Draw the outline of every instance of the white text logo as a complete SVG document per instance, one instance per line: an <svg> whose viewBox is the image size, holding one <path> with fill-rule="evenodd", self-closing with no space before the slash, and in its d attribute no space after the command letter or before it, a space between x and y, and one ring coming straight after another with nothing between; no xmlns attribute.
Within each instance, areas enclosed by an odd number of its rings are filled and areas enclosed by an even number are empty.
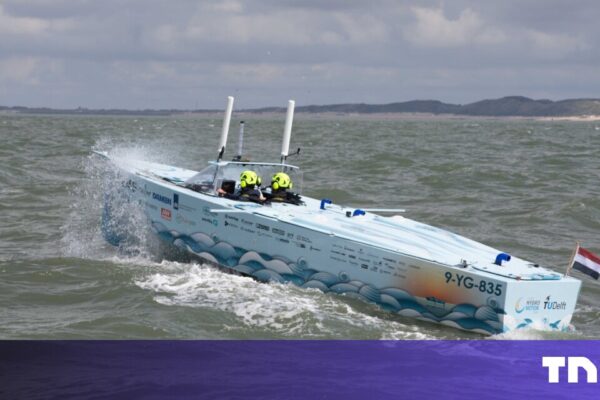
<svg viewBox="0 0 600 400"><path fill-rule="evenodd" d="M567 366L567 377L568 383L578 383L578 372L581 367L586 373L587 383L597 383L597 368L588 358L584 357L542 357L542 366L548 368L548 383L559 383L560 378L559 375L560 368ZM568 364L564 361L567 360Z"/></svg>

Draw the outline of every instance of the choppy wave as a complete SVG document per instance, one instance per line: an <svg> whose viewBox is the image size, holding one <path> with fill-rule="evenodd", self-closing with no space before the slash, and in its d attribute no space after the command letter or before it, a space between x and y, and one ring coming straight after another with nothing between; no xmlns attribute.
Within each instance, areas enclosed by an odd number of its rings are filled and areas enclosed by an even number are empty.
<svg viewBox="0 0 600 400"><path fill-rule="evenodd" d="M188 235L181 234L174 230L169 230L163 223L154 221L152 225L153 230L164 240L214 263L225 266L263 282L293 283L303 288L313 288L346 296L377 304L386 310L394 312L400 315L440 323L447 326L487 334L494 334L502 331L501 317L505 311L485 305L477 307L470 304L458 304L448 311L432 310L423 305L407 291L395 288L378 288L360 281L353 281L345 274L336 275L314 269L303 258L292 260L281 257L274 258L267 254L261 254L252 250L236 247L223 240L198 232Z"/></svg>
<svg viewBox="0 0 600 400"><path fill-rule="evenodd" d="M357 337L379 339L425 339L434 338L419 328L396 321L377 317L357 310L351 305L339 299L315 290L300 289L292 285L274 283L264 284L248 277L237 276L222 272L211 266L195 264L163 263L163 269L147 275L135 281L136 285L153 293L154 300L160 304L172 307L191 307L212 310L219 310L231 315L231 325L223 324L224 338L241 329L235 326L236 321L242 322L247 332L252 332L259 337L348 338Z"/></svg>

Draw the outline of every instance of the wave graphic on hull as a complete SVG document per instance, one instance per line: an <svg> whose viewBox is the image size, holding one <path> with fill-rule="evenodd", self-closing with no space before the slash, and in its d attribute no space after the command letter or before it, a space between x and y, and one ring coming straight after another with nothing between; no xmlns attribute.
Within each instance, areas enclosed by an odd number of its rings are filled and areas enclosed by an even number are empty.
<svg viewBox="0 0 600 400"><path fill-rule="evenodd" d="M440 316L440 308L429 308L408 292L401 289L390 287L379 289L369 284L351 279L344 272L337 275L311 268L303 258L294 261L280 256L274 257L251 250L240 248L200 232L187 235L169 229L161 222L152 222L152 228L162 239L211 262L222 265L263 282L290 282L304 288L315 288L327 292L342 294L368 302L375 303L385 309L403 316L412 317L466 330L487 334L494 334L502 332L502 320L503 310L486 305L477 307L470 304L459 304L448 310L444 310Z"/></svg>

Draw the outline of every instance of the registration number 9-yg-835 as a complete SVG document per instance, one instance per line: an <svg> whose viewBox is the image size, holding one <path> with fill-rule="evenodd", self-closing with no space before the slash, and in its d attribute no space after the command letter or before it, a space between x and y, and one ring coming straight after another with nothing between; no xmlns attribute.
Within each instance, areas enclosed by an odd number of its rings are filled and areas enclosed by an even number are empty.
<svg viewBox="0 0 600 400"><path fill-rule="evenodd" d="M455 284L459 287L463 287L467 289L477 290L483 293L493 294L497 296L502 296L502 284L484 280L485 279L477 280L471 277L456 273L449 272L445 272L444 276L447 284Z"/></svg>

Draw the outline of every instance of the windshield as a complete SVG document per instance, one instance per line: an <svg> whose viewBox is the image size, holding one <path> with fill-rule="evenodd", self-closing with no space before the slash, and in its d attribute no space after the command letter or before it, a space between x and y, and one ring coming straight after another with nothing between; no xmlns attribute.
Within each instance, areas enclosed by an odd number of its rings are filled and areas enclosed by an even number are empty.
<svg viewBox="0 0 600 400"><path fill-rule="evenodd" d="M232 162L211 162L209 166L192 177L185 181L185 186L191 187L195 190L211 194L215 194L216 190L220 188L224 181L234 181L238 186L240 175L247 170L251 170L257 173L261 177L262 181L261 188L269 187L271 183L271 177L278 172L284 172L289 175L293 184L293 192L301 194L303 179L302 173L298 167L289 165L270 163Z"/></svg>

